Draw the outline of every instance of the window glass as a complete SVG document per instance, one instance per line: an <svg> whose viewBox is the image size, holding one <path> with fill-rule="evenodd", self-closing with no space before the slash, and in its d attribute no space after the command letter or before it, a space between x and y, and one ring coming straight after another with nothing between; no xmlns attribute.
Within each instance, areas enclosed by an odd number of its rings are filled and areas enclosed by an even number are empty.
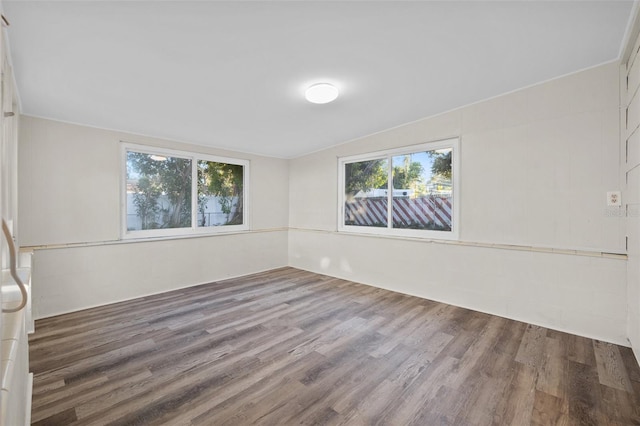
<svg viewBox="0 0 640 426"><path fill-rule="evenodd" d="M198 165L198 205L197 226L202 227L233 225L243 225L243 174L244 170L242 165L199 160Z"/></svg>
<svg viewBox="0 0 640 426"><path fill-rule="evenodd" d="M388 161L384 159L373 160L349 163L345 165L345 186L344 190L345 202L345 225L351 225L377 227L387 227L388 193Z"/></svg>
<svg viewBox="0 0 640 426"><path fill-rule="evenodd" d="M436 150L411 153L392 157L393 169L392 223L394 228L419 229L442 231L452 231L452 164L451 160L452 148Z"/></svg>
<svg viewBox="0 0 640 426"><path fill-rule="evenodd" d="M127 159L127 230L140 230L182 228L191 226L191 159L128 151Z"/></svg>

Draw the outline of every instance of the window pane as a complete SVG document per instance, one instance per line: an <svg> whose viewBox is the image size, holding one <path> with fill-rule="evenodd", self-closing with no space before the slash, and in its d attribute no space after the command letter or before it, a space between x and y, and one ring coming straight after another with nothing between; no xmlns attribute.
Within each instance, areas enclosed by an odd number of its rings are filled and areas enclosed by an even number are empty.
<svg viewBox="0 0 640 426"><path fill-rule="evenodd" d="M191 160L182 158L127 151L127 231L137 230L182 228L191 226Z"/></svg>
<svg viewBox="0 0 640 426"><path fill-rule="evenodd" d="M232 225L243 225L243 176L244 170L242 165L215 162L198 160L198 204L197 227Z"/></svg>
<svg viewBox="0 0 640 426"><path fill-rule="evenodd" d="M435 150L396 156L392 158L393 193L392 202L393 228L420 229L443 231L451 231L452 227L452 148Z"/></svg>
<svg viewBox="0 0 640 426"><path fill-rule="evenodd" d="M345 209L345 225L358 226L387 227L388 170L388 161L384 159L379 159L345 164Z"/></svg>

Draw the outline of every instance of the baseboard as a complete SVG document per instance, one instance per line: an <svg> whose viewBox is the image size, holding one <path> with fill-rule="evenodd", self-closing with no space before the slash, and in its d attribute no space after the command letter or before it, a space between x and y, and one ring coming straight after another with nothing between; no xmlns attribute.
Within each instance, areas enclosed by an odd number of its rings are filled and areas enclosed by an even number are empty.
<svg viewBox="0 0 640 426"><path fill-rule="evenodd" d="M632 345L631 344L631 348L636 360L636 361L640 367L640 348L637 348Z"/></svg>

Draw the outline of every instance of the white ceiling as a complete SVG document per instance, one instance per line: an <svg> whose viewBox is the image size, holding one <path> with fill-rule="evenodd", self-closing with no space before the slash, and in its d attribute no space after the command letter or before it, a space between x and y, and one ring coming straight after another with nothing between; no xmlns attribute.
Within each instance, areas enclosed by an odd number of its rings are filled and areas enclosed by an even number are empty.
<svg viewBox="0 0 640 426"><path fill-rule="evenodd" d="M617 59L632 8L632 1L353 1L233 2L211 1L3 1L4 13L10 22L9 35L15 71L24 114L276 157L291 158L565 74ZM342 92L336 102L320 106L306 102L302 96L307 86L318 81L333 82Z"/></svg>

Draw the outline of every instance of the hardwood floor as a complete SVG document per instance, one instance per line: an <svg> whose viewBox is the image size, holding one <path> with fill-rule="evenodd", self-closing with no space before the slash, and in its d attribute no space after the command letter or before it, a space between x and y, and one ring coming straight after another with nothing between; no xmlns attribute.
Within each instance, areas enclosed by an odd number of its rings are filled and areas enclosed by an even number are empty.
<svg viewBox="0 0 640 426"><path fill-rule="evenodd" d="M640 370L630 349L447 305L290 268L278 270L157 295L37 321L35 334L30 339L31 369L34 373L32 422L37 425L287 425L291 424L370 425L640 425Z"/></svg>

